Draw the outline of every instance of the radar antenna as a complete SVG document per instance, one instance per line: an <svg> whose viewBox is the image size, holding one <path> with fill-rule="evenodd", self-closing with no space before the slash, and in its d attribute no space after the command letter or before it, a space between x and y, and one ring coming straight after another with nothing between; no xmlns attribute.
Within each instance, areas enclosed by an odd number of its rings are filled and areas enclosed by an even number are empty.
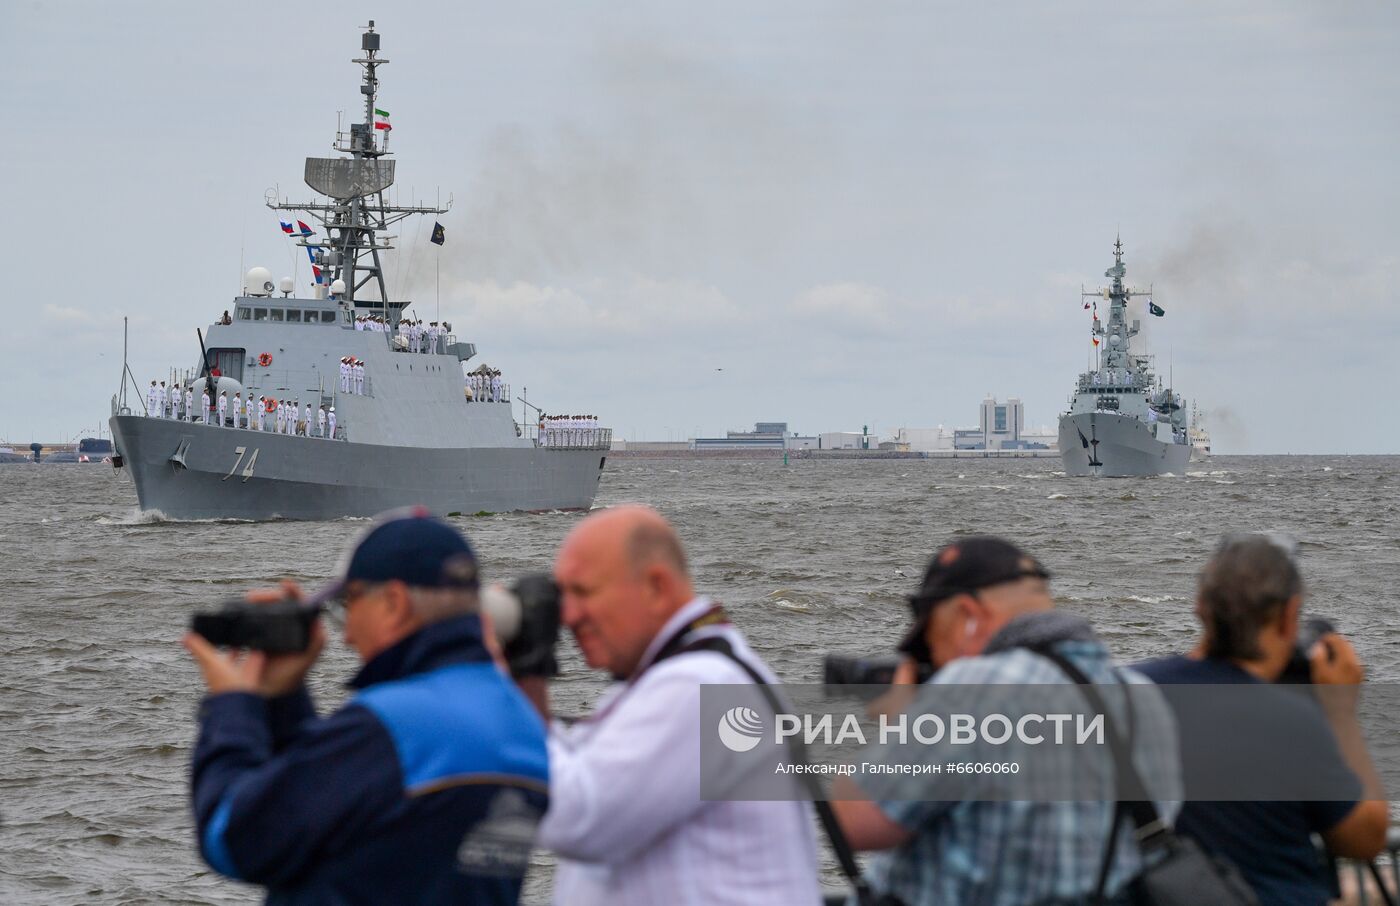
<svg viewBox="0 0 1400 906"><path fill-rule="evenodd" d="M333 149L349 157L306 159L304 178L307 185L326 199L303 203L272 199L266 205L273 210L302 211L321 224L327 236L302 235L297 244L312 250L313 261L323 271L322 286L327 288L339 278L345 285L344 301L358 308L382 309L393 322L407 302L389 300L380 253L393 249L388 227L414 214L444 214L451 206L389 205L384 192L394 183L395 163L389 157L387 114L377 121L378 67L390 61L379 56L380 38L371 19L362 34L362 56L351 61L364 69L360 92L364 98L364 120L350 125L349 134L338 130ZM375 284L379 299L361 299L360 292L370 281Z"/></svg>

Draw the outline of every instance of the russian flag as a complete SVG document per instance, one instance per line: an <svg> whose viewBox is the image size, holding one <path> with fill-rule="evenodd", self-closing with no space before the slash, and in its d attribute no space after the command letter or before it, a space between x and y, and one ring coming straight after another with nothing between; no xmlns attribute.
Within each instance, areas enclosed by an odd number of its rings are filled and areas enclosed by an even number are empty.
<svg viewBox="0 0 1400 906"><path fill-rule="evenodd" d="M283 221L279 221L281 229L285 233L289 236L293 234L293 226L289 223Z"/></svg>

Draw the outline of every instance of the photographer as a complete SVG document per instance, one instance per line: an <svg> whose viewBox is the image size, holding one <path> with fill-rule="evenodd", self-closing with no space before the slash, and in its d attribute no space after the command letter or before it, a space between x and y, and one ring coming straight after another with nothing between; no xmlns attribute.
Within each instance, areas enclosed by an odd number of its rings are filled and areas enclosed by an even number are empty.
<svg viewBox="0 0 1400 906"><path fill-rule="evenodd" d="M1118 824L1111 849L1107 832L1116 815L1110 765L1084 764L1086 752L1056 746L1036 754L1053 776L1097 775L1102 795L1051 801L1014 801L976 797L977 785L946 772L911 786L882 784L879 779L837 779L832 802L849 841L856 849L892 851L870 863L872 885L898 902L914 906L953 903L1005 904L1088 903L1098 883L1111 902L1118 902L1143 865L1129 823ZM1045 568L1006 540L982 536L948 544L935 554L911 603L915 622L900 648L910 658L901 665L895 682L913 683L919 662L936 668L929 687L946 686L950 695L975 686L983 704L1021 697L1006 687L1073 683L1074 679L1043 652L1063 658L1094 684L1135 683L1131 717L1124 721L1126 694L1110 710L1116 724L1134 726L1128 751L1160 815L1170 817L1176 777L1175 731L1166 705L1146 681L1112 665L1110 654L1083 619L1055 611ZM911 757L928 766L992 756L987 750L949 744L944 741L915 748L882 744L863 756L868 761L894 765ZM894 710L903 712L915 698L898 687L889 694Z"/></svg>
<svg viewBox="0 0 1400 906"><path fill-rule="evenodd" d="M544 729L531 707L492 661L477 613L477 565L469 544L455 529L426 515L394 516L374 526L353 549L339 579L306 604L338 600L345 610L344 642L356 651L364 666L350 682L357 694L329 717L317 718L303 680L325 643L325 632L316 621L306 650L292 654L224 653L193 632L183 642L201 668L210 694L200 710L200 732L193 763L192 794L202 856L219 873L267 887L269 902L361 904L511 904L517 901L535 827L547 804ZM286 582L281 589L251 593L249 602L269 602L300 593Z"/></svg>
<svg viewBox="0 0 1400 906"><path fill-rule="evenodd" d="M655 511L633 506L609 509L585 518L567 537L556 556L555 575L561 593L562 621L571 629L588 666L608 671L619 682L606 693L593 714L566 730L558 726L549 732L550 808L540 829L539 844L559 854L554 901L565 906L687 904L814 904L820 901L816 850L809 806L799 802L701 800L701 684L751 684L753 679L741 663L771 682L775 679L716 604L694 593L682 547L673 529ZM521 682L536 688L536 701L549 714L542 684L525 676ZM730 767L737 775L763 763L735 759Z"/></svg>
<svg viewBox="0 0 1400 906"><path fill-rule="evenodd" d="M1225 539L1200 574L1195 612L1203 627L1202 640L1190 654L1147 662L1136 668L1159 684L1260 685L1250 709L1233 707L1236 697L1194 698L1190 710L1178 708L1184 739L1219 738L1219 727L1229 727L1230 735L1207 750L1188 746L1183 749L1189 794L1191 777L1233 771L1239 784L1264 769L1307 779L1312 785L1351 791L1348 797L1332 801L1186 801L1177 825L1180 832L1196 839L1204 848L1235 863L1263 902L1317 906L1330 900L1331 882L1310 838L1319 833L1334 855L1370 860L1384 848L1389 809L1356 721L1355 694L1364 672L1351 644L1335 633L1325 633L1304 651L1298 651L1304 584L1286 539L1252 534ZM1294 657L1303 660L1304 680L1330 687L1326 711L1268 684L1278 681Z"/></svg>

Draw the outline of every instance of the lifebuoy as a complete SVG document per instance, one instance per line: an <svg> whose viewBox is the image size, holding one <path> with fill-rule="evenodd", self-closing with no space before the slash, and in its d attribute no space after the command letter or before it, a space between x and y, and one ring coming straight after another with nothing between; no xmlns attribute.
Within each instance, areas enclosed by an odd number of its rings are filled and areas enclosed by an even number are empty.
<svg viewBox="0 0 1400 906"><path fill-rule="evenodd" d="M266 412L271 413L275 412L277 408L277 400L269 397L266 400L265 404Z"/></svg>
<svg viewBox="0 0 1400 906"><path fill-rule="evenodd" d="M273 358L270 353L264 352L259 355L258 360L259 365L266 368L272 364Z"/></svg>

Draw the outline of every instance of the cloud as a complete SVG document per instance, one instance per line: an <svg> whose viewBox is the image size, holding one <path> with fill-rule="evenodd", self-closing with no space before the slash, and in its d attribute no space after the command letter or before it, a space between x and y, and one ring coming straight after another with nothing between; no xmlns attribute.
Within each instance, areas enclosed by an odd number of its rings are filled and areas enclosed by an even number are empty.
<svg viewBox="0 0 1400 906"><path fill-rule="evenodd" d="M839 330L855 330L865 334L889 332L895 325L894 306L888 293L881 288L857 282L845 282L815 286L801 293L788 304L789 313L802 319L806 326Z"/></svg>

